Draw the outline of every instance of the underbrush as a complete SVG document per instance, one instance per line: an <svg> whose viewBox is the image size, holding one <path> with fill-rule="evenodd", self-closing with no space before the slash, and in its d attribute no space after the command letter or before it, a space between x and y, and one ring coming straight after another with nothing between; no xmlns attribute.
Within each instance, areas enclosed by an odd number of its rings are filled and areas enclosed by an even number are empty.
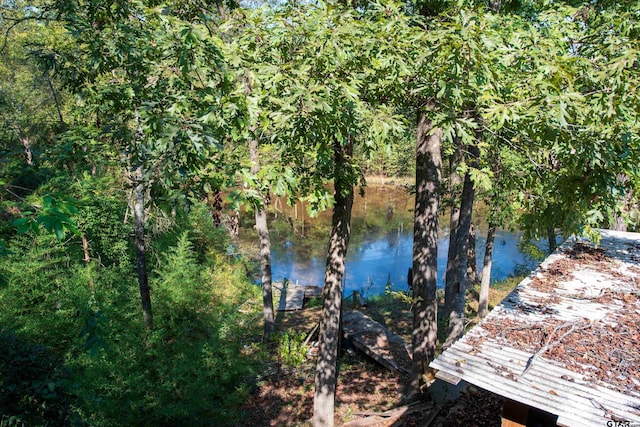
<svg viewBox="0 0 640 427"><path fill-rule="evenodd" d="M83 263L78 239L62 243L49 236L14 236L9 243L10 254L0 258L0 265L5 281L0 293L0 425L93 425L97 426L162 425L222 426L237 424L240 415L237 409L250 393L264 353L255 338L260 336L261 319L259 289L247 279L242 268L223 251L227 243L219 232L207 229L205 211L196 209L198 216L182 219L179 229L166 230L151 255L150 283L154 316L154 329L148 332L143 326L139 295L133 260L123 261L123 248L130 244L126 235L113 238L115 255L92 253L93 262ZM108 247L101 238L99 248Z"/></svg>
<svg viewBox="0 0 640 427"><path fill-rule="evenodd" d="M303 364L307 359L307 353L308 347L305 342L306 334L304 333L298 333L292 330L275 334L274 339L278 346L278 357L283 364L296 368Z"/></svg>

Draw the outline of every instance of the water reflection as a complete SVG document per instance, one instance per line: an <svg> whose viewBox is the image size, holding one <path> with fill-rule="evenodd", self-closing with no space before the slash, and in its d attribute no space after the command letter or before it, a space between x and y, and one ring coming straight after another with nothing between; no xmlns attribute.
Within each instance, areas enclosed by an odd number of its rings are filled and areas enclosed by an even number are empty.
<svg viewBox="0 0 640 427"><path fill-rule="evenodd" d="M357 290L368 295L384 294L386 284L389 280L396 290L407 290L407 273L412 261L413 233L406 231L370 236L355 240L349 247L346 264L345 295ZM325 254L313 254L301 243L289 240L280 245L275 244L272 250L272 264L274 281L286 278L295 283L322 285L324 276ZM518 249L519 234L500 230L496 235L492 271L492 280L500 280L509 276L518 265L535 266L535 262L523 255ZM449 242L448 235L439 239L438 256L438 284L442 286ZM485 238L480 236L477 240L478 262L478 269L481 270L484 251Z"/></svg>
<svg viewBox="0 0 640 427"><path fill-rule="evenodd" d="M388 280L396 290L407 290L407 273L412 261L413 197L401 186L369 185L364 197L356 196L352 216L352 234L346 262L345 295L355 290L371 295L383 293ZM272 206L270 222L272 249L272 271L274 280L288 279L294 283L322 285L324 276L328 235L330 230L331 212L327 211L312 219L305 212L305 207L300 204L290 207L276 198ZM520 234L500 231L496 234L492 272L492 280L500 280L510 275L519 264L532 268L536 264L521 253L517 246ZM438 285L442 287L448 247L448 236L444 234L439 241L438 256ZM478 221L479 215L473 220L479 225L477 243L478 271L481 267L484 250L486 230L482 232L482 221ZM253 228L248 224L240 233L246 245L255 245L257 237ZM444 216L439 220L442 227L448 226L448 217Z"/></svg>

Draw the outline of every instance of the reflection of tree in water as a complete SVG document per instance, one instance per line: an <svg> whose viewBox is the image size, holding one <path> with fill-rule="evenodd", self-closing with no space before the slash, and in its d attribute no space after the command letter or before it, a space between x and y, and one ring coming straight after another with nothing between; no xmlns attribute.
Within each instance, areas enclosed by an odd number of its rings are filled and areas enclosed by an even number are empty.
<svg viewBox="0 0 640 427"><path fill-rule="evenodd" d="M406 274L412 258L412 214L407 206L408 194L400 187L383 187L379 190L373 186L367 189L365 198L356 197L352 221L352 232L347 264L345 293L367 287L370 295L383 292L387 276L391 272L391 281L396 289L406 289ZM292 229L285 216L296 214L291 207L280 204L278 213L270 218L272 237L273 273L276 280L287 277L295 283L320 285L324 277L331 211L323 212L316 218L310 218L305 214L305 238L301 236ZM492 271L492 280L500 280L514 273L514 269L530 268L536 264L523 255L517 246L519 234L498 231ZM487 231L480 228L477 239L478 254L483 254ZM255 241L251 233L256 233L248 227L243 231L249 246ZM446 261L439 259L438 279L440 283ZM439 241L439 250L446 250L448 243L447 239ZM392 220L387 220L388 207L393 207ZM298 208L298 229L303 208L301 204Z"/></svg>
<svg viewBox="0 0 640 427"><path fill-rule="evenodd" d="M399 255L402 248L401 244L403 239L404 231L404 224L400 223L398 226L397 231L388 233L386 237L387 247L390 250L394 251L396 256Z"/></svg>

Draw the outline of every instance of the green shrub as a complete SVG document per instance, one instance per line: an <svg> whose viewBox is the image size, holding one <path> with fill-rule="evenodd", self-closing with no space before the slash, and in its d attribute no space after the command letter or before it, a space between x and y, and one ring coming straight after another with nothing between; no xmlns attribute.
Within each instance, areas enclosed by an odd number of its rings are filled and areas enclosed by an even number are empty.
<svg viewBox="0 0 640 427"><path fill-rule="evenodd" d="M288 331L276 336L276 339L278 343L278 352L280 360L285 364L293 367L297 367L304 363L308 349L304 342L306 337L306 333L297 333L293 331Z"/></svg>
<svg viewBox="0 0 640 427"><path fill-rule="evenodd" d="M127 208L127 196L124 190L110 178L96 179L89 177L74 183L71 187L74 196L78 201L79 214L74 217L79 229L85 236L89 244L91 257L98 260L103 266L129 266L134 258L133 246L131 242L133 233L132 221L123 222ZM75 244L80 246L80 241Z"/></svg>
<svg viewBox="0 0 640 427"><path fill-rule="evenodd" d="M191 322L197 320L197 309L206 305L206 287L200 272L200 267L197 262L191 243L188 238L189 232L184 232L175 247L169 249L161 262L153 283L157 312L156 318L160 325L167 327L173 327L182 322Z"/></svg>
<svg viewBox="0 0 640 427"><path fill-rule="evenodd" d="M12 252L9 256L0 258L0 269L5 272L6 284L0 293L0 328L10 328L24 337L51 347L61 349L65 345L60 341L67 341L61 335L67 337L76 318L75 311L68 298L67 286L70 267L70 260L62 245L50 236L41 236L30 238L26 236L13 240L11 247Z"/></svg>
<svg viewBox="0 0 640 427"><path fill-rule="evenodd" d="M94 345L94 351L87 350L75 359L83 399L82 416L93 424L102 426L137 425L179 425L212 426L236 424L239 416L237 408L248 396L258 363L252 352L248 352L253 338L259 335L260 324L254 320L259 313L258 289L244 277L241 270L221 259L214 263L199 264L191 239L191 232L183 232L174 246L159 254L159 267L150 278L155 324L154 330L149 333L141 327L138 296L132 292L129 318L120 307L95 304L101 311L85 325L85 341Z"/></svg>
<svg viewBox="0 0 640 427"><path fill-rule="evenodd" d="M216 227L208 207L202 203L198 203L193 205L188 215L188 228L190 231L189 237L197 254L199 260L204 261L213 254L225 254L230 244L230 237L228 231L223 227Z"/></svg>
<svg viewBox="0 0 640 427"><path fill-rule="evenodd" d="M196 204L189 215L178 216L168 231L151 237L156 268L150 271L151 298L155 317L155 328L150 333L143 326L135 267L131 256L130 235L115 223L122 223L122 203L87 183L82 189L89 195L80 207L78 223L89 240L93 262L85 264L79 237L61 243L49 235L11 237L6 246L12 251L0 257L0 270L6 282L0 288L0 330L23 338L10 345L0 342L0 352L14 347L13 353L0 355L0 408L6 425L32 425L85 424L98 426L155 425L223 426L237 424L240 406L248 396L259 364L255 339L260 336L260 290L247 279L244 268L226 255L228 239L223 231L214 227L204 207ZM17 375L27 363L24 383Z"/></svg>

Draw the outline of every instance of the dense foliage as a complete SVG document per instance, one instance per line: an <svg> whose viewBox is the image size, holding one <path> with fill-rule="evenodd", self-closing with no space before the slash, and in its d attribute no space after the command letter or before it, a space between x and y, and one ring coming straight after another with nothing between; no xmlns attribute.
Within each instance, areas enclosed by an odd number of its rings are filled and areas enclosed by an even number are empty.
<svg viewBox="0 0 640 427"><path fill-rule="evenodd" d="M3 423L16 424L166 425L171 424L215 425L232 424L238 415L235 408L250 389L256 361L253 341L259 326L254 320L258 310L257 289L245 276L237 261L226 256L226 236L213 227L210 215L201 205L194 206L189 215L169 221L159 214L150 281L156 303L156 326L152 333L145 332L140 320L129 239L130 232L125 225L116 230L105 225L120 224L126 207L121 203L107 204L111 188L101 187L102 194L80 208L85 217L73 217L91 238L91 262L83 262L80 238L60 241L48 234L11 237L11 253L0 260L6 283L0 290L0 335L3 343L0 358L0 382ZM103 247L101 243L106 240L112 243Z"/></svg>

